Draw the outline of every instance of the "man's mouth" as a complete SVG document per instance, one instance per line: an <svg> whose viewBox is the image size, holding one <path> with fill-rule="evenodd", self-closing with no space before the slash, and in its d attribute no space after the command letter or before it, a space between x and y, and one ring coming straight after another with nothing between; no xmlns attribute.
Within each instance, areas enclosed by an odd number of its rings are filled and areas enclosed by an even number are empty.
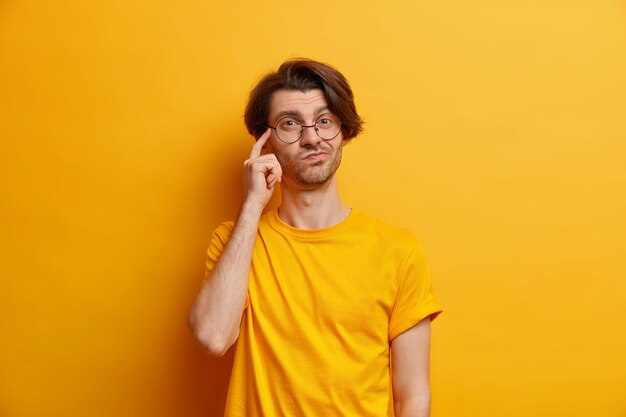
<svg viewBox="0 0 626 417"><path fill-rule="evenodd" d="M327 155L327 152L321 151L315 151L317 152L312 152L307 154L302 157L303 160L316 160L321 159L325 156L323 155Z"/></svg>

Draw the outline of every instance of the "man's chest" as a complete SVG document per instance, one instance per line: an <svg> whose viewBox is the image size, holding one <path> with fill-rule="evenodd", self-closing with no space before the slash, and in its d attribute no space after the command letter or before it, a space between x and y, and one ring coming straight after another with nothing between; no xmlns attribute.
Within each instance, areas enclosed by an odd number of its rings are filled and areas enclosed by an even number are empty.
<svg viewBox="0 0 626 417"><path fill-rule="evenodd" d="M334 333L340 336L361 337L363 342L386 341L388 324L397 291L398 273L398 263L385 249L377 245L360 242L339 242L345 244L303 243L294 244L288 241L266 243L255 246L251 268L249 292L254 320L265 328L287 336L296 334L294 328Z"/></svg>

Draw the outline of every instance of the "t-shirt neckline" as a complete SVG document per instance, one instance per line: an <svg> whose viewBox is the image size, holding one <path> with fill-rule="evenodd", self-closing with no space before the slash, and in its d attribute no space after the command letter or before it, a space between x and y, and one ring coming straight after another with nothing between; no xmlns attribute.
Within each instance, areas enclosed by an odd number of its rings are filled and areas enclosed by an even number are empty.
<svg viewBox="0 0 626 417"><path fill-rule="evenodd" d="M359 212L356 210L351 208L350 212L346 218L340 222L332 226L326 228L310 230L311 229L302 229L291 226L283 221L278 214L278 210L277 208L267 212L267 217L271 227L280 232L286 234L302 239L310 239L314 240L331 236L335 236L347 230L356 222Z"/></svg>

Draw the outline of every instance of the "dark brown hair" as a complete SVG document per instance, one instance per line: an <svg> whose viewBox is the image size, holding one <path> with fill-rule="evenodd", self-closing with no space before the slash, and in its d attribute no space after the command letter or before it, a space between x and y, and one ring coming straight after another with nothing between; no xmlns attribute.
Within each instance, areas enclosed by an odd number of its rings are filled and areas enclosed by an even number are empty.
<svg viewBox="0 0 626 417"><path fill-rule="evenodd" d="M244 120L249 133L258 139L266 131L272 96L275 91L283 89L305 92L315 89L323 90L330 111L339 117L342 122L342 133L344 139L351 139L357 136L362 130L363 121L357 113L351 88L345 77L333 67L323 63L303 58L289 59L281 65L277 72L270 73L261 79L250 94L248 103L245 111Z"/></svg>

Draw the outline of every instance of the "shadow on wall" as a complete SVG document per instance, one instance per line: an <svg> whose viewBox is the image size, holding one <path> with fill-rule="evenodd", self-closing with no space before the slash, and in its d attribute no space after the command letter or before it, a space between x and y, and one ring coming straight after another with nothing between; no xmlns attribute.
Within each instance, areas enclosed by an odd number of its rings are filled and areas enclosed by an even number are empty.
<svg viewBox="0 0 626 417"><path fill-rule="evenodd" d="M203 227L199 227L196 236L198 256L193 257L193 265L181 268L193 272L191 277L186 277L188 289L186 299L180 302L187 308L180 324L185 330L184 340L179 344L178 361L182 375L180 387L182 401L186 402L184 409L188 410L187 416L218 417L223 416L234 355L234 346L222 358L214 357L202 350L195 340L186 323L187 315L200 287L204 274L205 255L214 229L222 222L235 219L242 201L243 185L243 162L247 157L253 141L246 133L232 129L224 134L214 133L207 141L218 141L220 145L211 144L212 152L202 158L202 169L195 189L202 195L198 199L201 209L198 216Z"/></svg>
<svg viewBox="0 0 626 417"><path fill-rule="evenodd" d="M221 358L214 357L206 353L192 340L193 338L190 332L189 343L184 343L181 360L185 366L186 379L185 385L192 388L187 394L191 405L188 416L199 417L223 417L226 399L234 355L234 348L232 348Z"/></svg>

